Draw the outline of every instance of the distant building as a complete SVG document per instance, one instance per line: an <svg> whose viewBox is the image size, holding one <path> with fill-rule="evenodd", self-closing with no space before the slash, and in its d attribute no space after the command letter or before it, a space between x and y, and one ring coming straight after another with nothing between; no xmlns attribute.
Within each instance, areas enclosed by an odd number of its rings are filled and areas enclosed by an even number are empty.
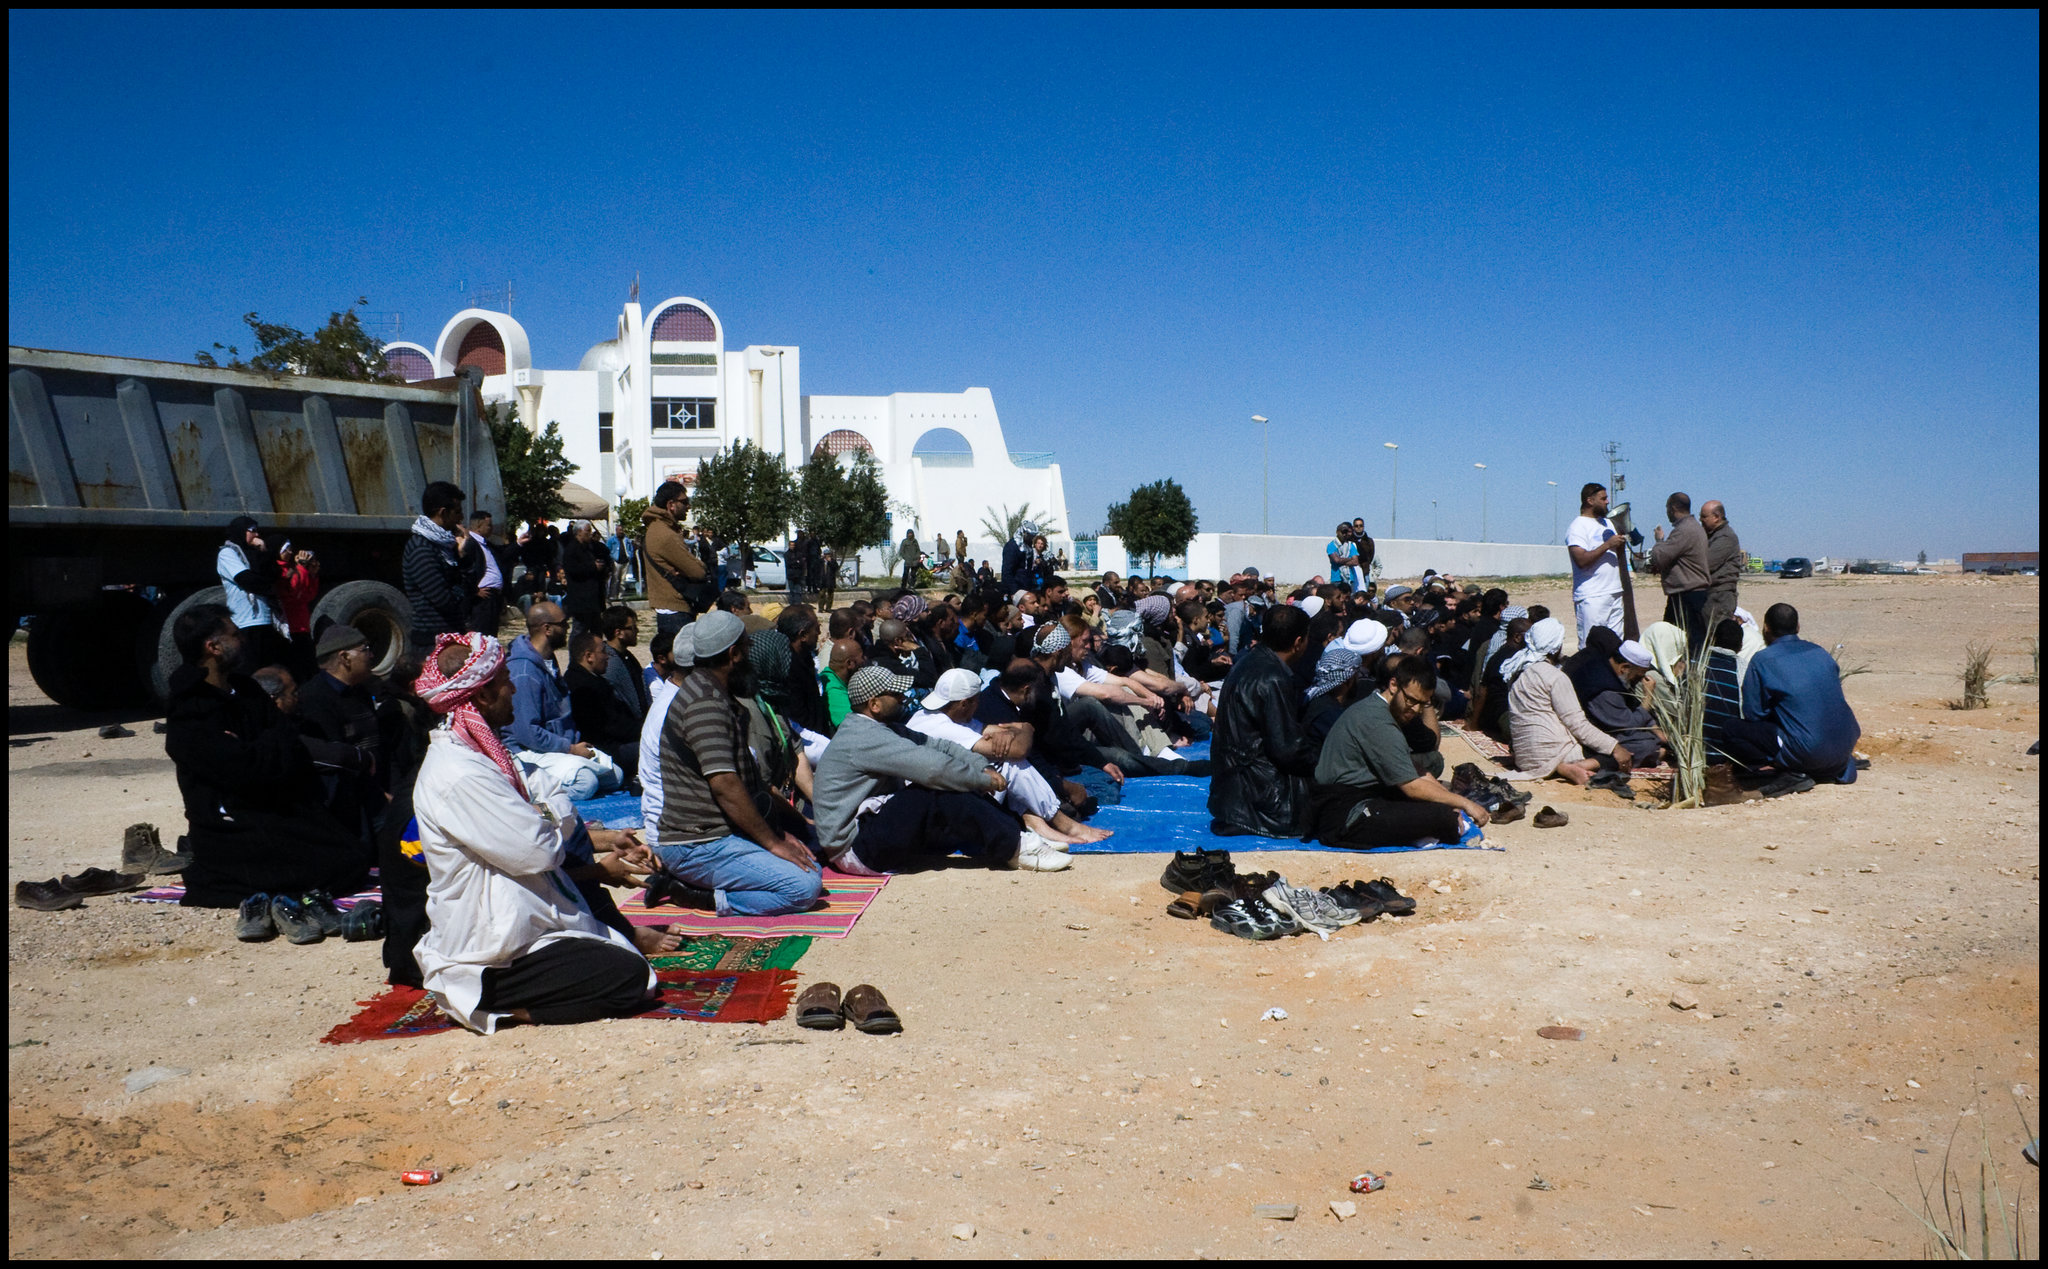
<svg viewBox="0 0 2048 1269"><path fill-rule="evenodd" d="M2039 552L2029 552L2003 552L1963 553L1961 560L1962 571L1969 572L2014 571L2024 569L2039 570Z"/></svg>
<svg viewBox="0 0 2048 1269"><path fill-rule="evenodd" d="M875 455L891 495L894 539L913 528L929 550L935 535L967 532L974 557L990 557L1001 548L981 526L989 511L1029 504L1041 520L1060 526L1051 545L1071 551L1061 471L1052 454L1009 452L989 389L866 397L802 395L800 350L794 346L752 345L730 352L722 324L708 304L680 295L643 309L636 301L622 307L613 337L590 348L573 371L536 368L524 327L507 313L471 308L455 314L431 348L404 340L385 345L386 358L409 381L446 377L463 365L482 369L486 400L517 402L522 421L536 432L552 421L561 429L565 455L578 469L573 479L616 505L623 497L647 498L666 479L692 484L700 461L739 440L748 440L797 468L815 451L840 455L864 448Z"/></svg>

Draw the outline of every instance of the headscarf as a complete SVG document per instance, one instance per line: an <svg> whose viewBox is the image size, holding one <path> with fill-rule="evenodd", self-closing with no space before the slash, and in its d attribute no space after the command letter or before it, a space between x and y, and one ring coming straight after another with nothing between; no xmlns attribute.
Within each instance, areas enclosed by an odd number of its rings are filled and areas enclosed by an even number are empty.
<svg viewBox="0 0 2048 1269"><path fill-rule="evenodd" d="M793 652L787 638L774 628L754 633L747 650L747 657L763 685L781 684L788 681Z"/></svg>
<svg viewBox="0 0 2048 1269"><path fill-rule="evenodd" d="M1561 650L1564 634L1563 626L1554 618L1546 618L1533 624L1526 633L1524 646L1504 662L1501 671L1503 682L1512 683L1521 671L1534 662L1547 659Z"/></svg>
<svg viewBox="0 0 2048 1269"><path fill-rule="evenodd" d="M1341 639L1326 645L1316 666L1313 679L1305 698L1311 702L1321 695L1337 690L1358 671L1362 660L1361 654L1349 650Z"/></svg>
<svg viewBox="0 0 2048 1269"><path fill-rule="evenodd" d="M921 596L913 593L899 598L892 607L893 617L908 624L928 610L930 604Z"/></svg>
<svg viewBox="0 0 2048 1269"><path fill-rule="evenodd" d="M1528 609L1521 606L1510 605L1503 608L1500 614L1499 620L1503 626L1514 620L1526 618L1530 616Z"/></svg>
<svg viewBox="0 0 2048 1269"><path fill-rule="evenodd" d="M1029 520L1022 521L1012 539L1022 550L1028 553L1033 550L1033 540L1040 532L1036 522Z"/></svg>
<svg viewBox="0 0 2048 1269"><path fill-rule="evenodd" d="M1165 595L1149 595L1135 603L1135 611L1144 623L1148 626L1157 628L1164 625L1171 613L1171 602Z"/></svg>
<svg viewBox="0 0 2048 1269"><path fill-rule="evenodd" d="M1684 630L1670 622L1658 621L1642 631L1641 643L1648 652L1653 666L1661 681L1668 684L1675 683L1688 658L1688 648Z"/></svg>
<svg viewBox="0 0 2048 1269"><path fill-rule="evenodd" d="M1042 623L1036 642L1037 651L1043 655L1050 655L1068 647L1071 643L1071 638L1063 624L1057 621Z"/></svg>
<svg viewBox="0 0 2048 1269"><path fill-rule="evenodd" d="M492 680L506 660L503 648L496 638L479 632L440 634L415 683L415 693L436 712L446 716L446 725L463 745L489 758L508 778L523 800L528 793L517 767L495 729L482 716L472 700L475 693ZM441 651L457 644L470 650L467 658L455 674L443 676L438 665Z"/></svg>

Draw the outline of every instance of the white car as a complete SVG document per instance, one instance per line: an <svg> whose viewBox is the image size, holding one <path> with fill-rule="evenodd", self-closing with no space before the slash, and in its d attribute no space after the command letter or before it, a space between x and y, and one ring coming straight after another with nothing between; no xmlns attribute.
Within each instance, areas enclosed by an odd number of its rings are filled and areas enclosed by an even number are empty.
<svg viewBox="0 0 2048 1269"><path fill-rule="evenodd" d="M754 576L756 585L765 589L787 589L787 573L783 552L779 549L756 545L752 550L754 561Z"/></svg>

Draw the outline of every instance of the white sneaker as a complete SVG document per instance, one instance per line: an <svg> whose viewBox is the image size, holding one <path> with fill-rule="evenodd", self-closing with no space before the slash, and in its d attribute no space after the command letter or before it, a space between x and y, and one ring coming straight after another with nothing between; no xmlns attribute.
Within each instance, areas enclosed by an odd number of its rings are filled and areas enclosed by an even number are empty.
<svg viewBox="0 0 2048 1269"><path fill-rule="evenodd" d="M1019 851L1012 867L1028 871L1053 872L1064 870L1071 866L1071 858L1056 845L1031 830L1023 830L1020 835Z"/></svg>

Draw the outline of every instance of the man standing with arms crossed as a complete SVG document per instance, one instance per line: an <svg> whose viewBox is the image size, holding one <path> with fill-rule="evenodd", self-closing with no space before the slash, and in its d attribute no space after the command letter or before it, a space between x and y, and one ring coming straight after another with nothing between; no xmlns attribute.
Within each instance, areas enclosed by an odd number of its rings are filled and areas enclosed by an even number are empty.
<svg viewBox="0 0 2048 1269"><path fill-rule="evenodd" d="M1711 633L1720 621L1733 617L1738 601L1738 588L1744 560L1738 537L1728 522L1723 504L1716 499L1704 503L1699 514L1700 523L1707 533L1707 559L1710 579L1704 627Z"/></svg>
<svg viewBox="0 0 2048 1269"><path fill-rule="evenodd" d="M1580 514L1570 524L1566 540L1573 567L1573 596L1579 644L1584 647L1588 633L1594 626L1604 626L1622 636L1624 624L1619 556L1626 550L1626 539L1616 532L1608 517L1609 493L1602 484L1590 483L1583 486Z"/></svg>

